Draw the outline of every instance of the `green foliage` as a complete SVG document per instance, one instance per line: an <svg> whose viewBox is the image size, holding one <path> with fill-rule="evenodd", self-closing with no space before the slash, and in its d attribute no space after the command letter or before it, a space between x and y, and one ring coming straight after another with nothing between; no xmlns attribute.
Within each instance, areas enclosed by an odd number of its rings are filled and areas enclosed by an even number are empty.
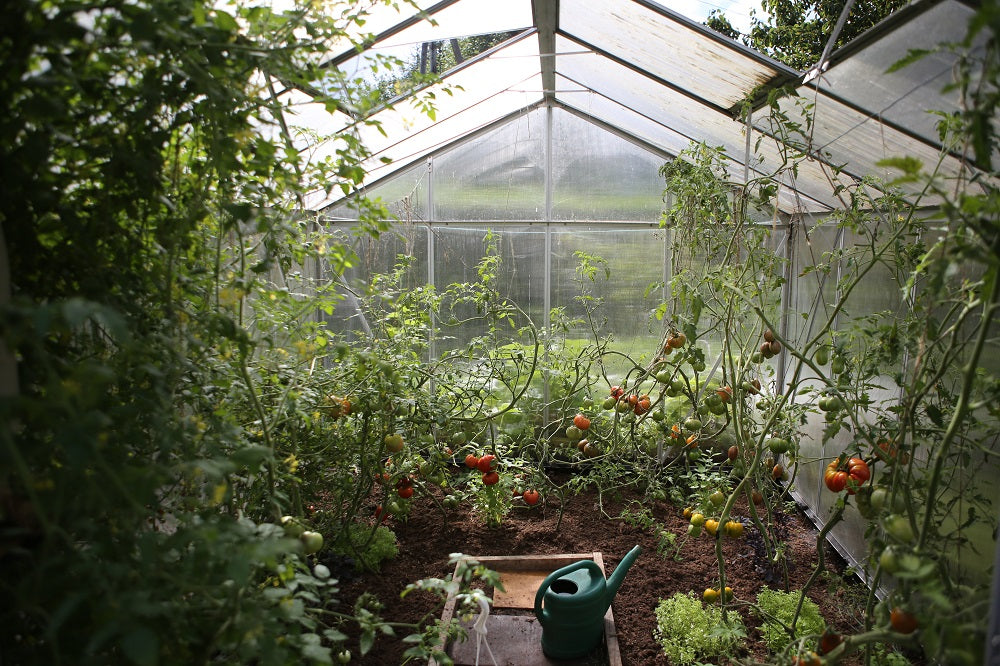
<svg viewBox="0 0 1000 666"><path fill-rule="evenodd" d="M722 11L714 10L705 22L708 26L746 44L795 69L804 71L818 64L831 34L832 27L837 23L844 5L830 0L762 0L763 19L753 14L751 31L744 35L733 27ZM905 0L873 0L854 4L833 48L842 47L892 13L906 4Z"/></svg>
<svg viewBox="0 0 1000 666"><path fill-rule="evenodd" d="M711 606L705 606L692 594L677 593L668 599L660 600L654 612L656 623L654 632L671 664L685 665L731 655L738 650L739 641L746 636L745 628L738 615L731 613L724 620L721 609Z"/></svg>
<svg viewBox="0 0 1000 666"><path fill-rule="evenodd" d="M374 528L368 525L352 524L338 535L331 548L335 552L355 558L357 568L369 571L378 571L384 561L395 558L398 553L398 549L395 533L387 527L381 525Z"/></svg>
<svg viewBox="0 0 1000 666"><path fill-rule="evenodd" d="M818 637L823 631L826 625L815 602L804 596L802 591L787 592L765 588L759 592L757 599L757 607L763 618L763 623L761 628L765 643L772 654L780 653L788 645L805 637ZM812 639L809 644L811 648L815 649L816 642Z"/></svg>

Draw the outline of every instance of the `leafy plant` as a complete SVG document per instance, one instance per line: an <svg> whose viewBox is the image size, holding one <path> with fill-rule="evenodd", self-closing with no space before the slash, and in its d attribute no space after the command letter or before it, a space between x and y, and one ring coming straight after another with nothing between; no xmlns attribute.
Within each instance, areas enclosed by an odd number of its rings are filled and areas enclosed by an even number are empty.
<svg viewBox="0 0 1000 666"><path fill-rule="evenodd" d="M358 568L370 571L378 571L384 561L396 557L398 550L395 534L388 527L380 525L372 529L369 525L361 524L353 524L338 535L331 547L332 552L353 557Z"/></svg>
<svg viewBox="0 0 1000 666"><path fill-rule="evenodd" d="M800 591L787 592L765 588L758 593L757 602L757 609L762 616L763 622L761 629L765 643L772 654L780 653L788 645L805 637L820 636L826 625L817 605ZM815 649L815 641L810 641L810 646Z"/></svg>
<svg viewBox="0 0 1000 666"><path fill-rule="evenodd" d="M703 606L701 601L692 594L677 593L668 599L660 600L654 612L656 623L654 632L671 664L684 665L731 655L738 650L740 640L747 635L739 615L731 614L724 619L720 608L712 606Z"/></svg>

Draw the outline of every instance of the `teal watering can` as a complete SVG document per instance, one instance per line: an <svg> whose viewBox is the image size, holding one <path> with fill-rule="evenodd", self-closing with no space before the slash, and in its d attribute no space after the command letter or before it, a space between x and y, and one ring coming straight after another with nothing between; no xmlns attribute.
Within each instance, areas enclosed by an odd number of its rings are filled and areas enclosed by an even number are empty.
<svg viewBox="0 0 1000 666"><path fill-rule="evenodd" d="M559 569L547 576L536 593L534 611L543 629L541 642L544 654L555 659L570 659L584 656L594 649L601 639L604 631L604 617L628 570L641 552L641 547L636 545L622 560L611 576L606 581L602 568L592 560L581 560Z"/></svg>

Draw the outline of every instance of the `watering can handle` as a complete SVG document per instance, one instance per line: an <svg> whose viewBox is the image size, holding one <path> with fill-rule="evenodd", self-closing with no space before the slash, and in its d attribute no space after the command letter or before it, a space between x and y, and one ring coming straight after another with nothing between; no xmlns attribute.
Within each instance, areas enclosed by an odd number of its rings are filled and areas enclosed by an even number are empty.
<svg viewBox="0 0 1000 666"><path fill-rule="evenodd" d="M542 607L542 603L545 592L557 578L564 576L577 570L583 568L588 568L592 570L596 570L603 578L603 571L599 565L592 560L580 560L559 569L549 574L544 580L536 593L534 605L534 612L539 621L543 626L549 620L549 615L548 610Z"/></svg>

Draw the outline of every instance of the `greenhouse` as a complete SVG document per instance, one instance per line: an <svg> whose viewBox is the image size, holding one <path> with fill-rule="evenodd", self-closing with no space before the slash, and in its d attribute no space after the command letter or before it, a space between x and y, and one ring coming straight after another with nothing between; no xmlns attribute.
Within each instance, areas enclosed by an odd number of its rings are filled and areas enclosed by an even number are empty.
<svg viewBox="0 0 1000 666"><path fill-rule="evenodd" d="M713 664L1000 664L1000 584L996 577L1000 484L1000 389L997 5L950 0L869 3L765 2L746 33L715 12L702 22L651 0L467 0L100 3L18 1L2 31L4 195L0 201L0 610L0 664Z"/></svg>

